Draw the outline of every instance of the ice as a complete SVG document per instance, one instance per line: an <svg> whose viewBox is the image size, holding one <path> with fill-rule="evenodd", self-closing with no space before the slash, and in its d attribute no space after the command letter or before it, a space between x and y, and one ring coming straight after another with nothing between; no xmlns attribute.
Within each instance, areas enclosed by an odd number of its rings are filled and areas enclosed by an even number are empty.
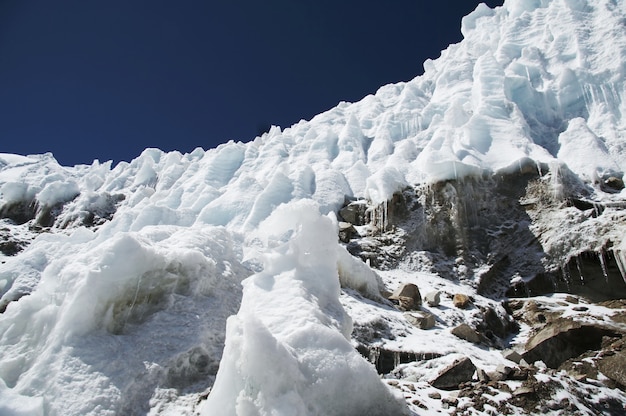
<svg viewBox="0 0 626 416"><path fill-rule="evenodd" d="M339 303L338 257L336 231L331 220L320 215L318 206L310 201L300 201L278 207L259 227L259 236L271 250L263 256L264 270L244 281L244 293L239 313L228 320L226 346L215 384L202 410L202 415L271 415L275 414L318 415L405 414L403 407L380 380L375 370L354 350L349 341L351 321Z"/></svg>
<svg viewBox="0 0 626 416"><path fill-rule="evenodd" d="M560 148L557 157L568 165L568 167L580 177L588 182L593 183L610 176L621 176L620 166L614 161L605 143L589 129L584 119L580 118L575 118L569 121L567 130L559 135L559 140ZM586 155L584 159L579 156L582 154Z"/></svg>

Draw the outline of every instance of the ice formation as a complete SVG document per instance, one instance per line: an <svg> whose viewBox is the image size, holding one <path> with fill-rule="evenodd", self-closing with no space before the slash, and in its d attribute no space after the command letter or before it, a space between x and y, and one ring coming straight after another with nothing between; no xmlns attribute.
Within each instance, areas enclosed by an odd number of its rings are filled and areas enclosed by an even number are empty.
<svg viewBox="0 0 626 416"><path fill-rule="evenodd" d="M346 103L283 130L277 127L247 143L227 143L206 151L199 148L188 154L147 149L131 163L60 166L50 154L25 156L0 154L0 215L27 247L15 257L3 256L0 266L0 413L9 415L136 414L182 414L195 407L184 398L215 383L202 412L208 414L217 407L232 415L311 414L348 414L345 409L372 408L383 414L397 405L374 371L349 347L350 322L339 302L339 282L376 298L381 279L366 264L356 263L337 242L332 217L349 196L384 204L405 187L465 177L552 167L555 191L559 185L558 170L563 167L610 205L621 198L625 192L601 193L601 185L611 178L621 179L626 167L625 125L626 3L612 0L508 0L493 10L482 4L462 21L463 41L444 50L438 59L424 62L424 74L410 81L386 86L356 103ZM544 243L563 248L565 257L574 256L590 235L581 227L581 245L565 247L558 234ZM626 248L614 234L615 251L624 270ZM262 250L263 268L248 253ZM215 375L225 341L224 359Z"/></svg>

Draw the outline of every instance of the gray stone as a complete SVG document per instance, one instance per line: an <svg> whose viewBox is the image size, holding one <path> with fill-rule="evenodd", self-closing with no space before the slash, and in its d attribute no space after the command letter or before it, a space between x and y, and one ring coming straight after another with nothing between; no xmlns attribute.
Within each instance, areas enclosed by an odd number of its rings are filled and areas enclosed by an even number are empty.
<svg viewBox="0 0 626 416"><path fill-rule="evenodd" d="M427 305L430 306L437 306L440 304L440 300L441 292L439 291L431 291L424 296L424 300Z"/></svg>
<svg viewBox="0 0 626 416"><path fill-rule="evenodd" d="M417 311L415 312L408 312L404 314L404 315L408 322L417 327L424 330L429 329L434 327L436 322L435 317L433 314L423 311Z"/></svg>
<svg viewBox="0 0 626 416"><path fill-rule="evenodd" d="M456 336L462 339L476 344L481 342L481 336L471 327L464 323L452 329L451 333Z"/></svg>
<svg viewBox="0 0 626 416"><path fill-rule="evenodd" d="M519 365L523 358L522 358L521 354L516 351L511 349L507 349L507 350L502 351L502 356L506 359L514 362Z"/></svg>
<svg viewBox="0 0 626 416"><path fill-rule="evenodd" d="M473 375L476 370L475 366L469 358L465 357L456 360L442 371L439 374L436 378L430 381L431 385L436 388L446 390L453 390L458 388L460 384L472 380Z"/></svg>

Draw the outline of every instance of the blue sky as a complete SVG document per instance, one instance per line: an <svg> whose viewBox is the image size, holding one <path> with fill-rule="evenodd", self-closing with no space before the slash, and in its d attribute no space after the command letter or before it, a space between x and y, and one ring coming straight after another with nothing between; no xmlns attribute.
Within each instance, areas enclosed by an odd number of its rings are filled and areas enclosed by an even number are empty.
<svg viewBox="0 0 626 416"><path fill-rule="evenodd" d="M188 152L199 146L208 149L230 139L248 141L272 124L287 127L301 119L308 119L342 101L356 101L387 83L408 80L422 73L423 60L436 57L448 44L461 41L460 20L480 2L472 0L423 1L419 0L360 1L300 0L163 1L3 0L0 6L0 152L24 154L51 152L64 165L111 160L131 160L147 147ZM490 6L501 5L501 0L485 2Z"/></svg>

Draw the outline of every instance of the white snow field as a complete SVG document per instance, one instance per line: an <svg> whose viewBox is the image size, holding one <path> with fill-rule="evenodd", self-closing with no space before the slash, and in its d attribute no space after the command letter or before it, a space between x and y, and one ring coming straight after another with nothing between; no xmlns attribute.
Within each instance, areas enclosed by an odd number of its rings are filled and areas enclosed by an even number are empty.
<svg viewBox="0 0 626 416"><path fill-rule="evenodd" d="M405 187L476 175L510 173L548 165L556 177L565 166L596 193L597 200L624 201L626 191L606 193L600 187L612 177L622 178L626 163L626 2L618 0L509 0L493 10L482 4L461 22L464 40L443 50L440 58L424 62L424 74L410 81L385 86L356 103L346 103L283 130L277 127L247 143L230 142L206 151L199 148L188 154L148 149L130 163L60 166L51 154L20 156L0 153L0 231L24 248L15 255L0 255L0 415L337 415L399 415L417 411L395 394L351 344L352 318L367 321L384 282L367 264L349 255L337 238L337 211L348 197L366 198L373 204L384 203ZM422 331L409 340L415 351L422 342L452 353L451 340ZM493 352L474 347L469 354L488 365L498 364ZM434 286L442 277L421 275L420 281ZM395 283L393 273L384 272L385 284ZM614 235L615 248L622 243L620 235Z"/></svg>

